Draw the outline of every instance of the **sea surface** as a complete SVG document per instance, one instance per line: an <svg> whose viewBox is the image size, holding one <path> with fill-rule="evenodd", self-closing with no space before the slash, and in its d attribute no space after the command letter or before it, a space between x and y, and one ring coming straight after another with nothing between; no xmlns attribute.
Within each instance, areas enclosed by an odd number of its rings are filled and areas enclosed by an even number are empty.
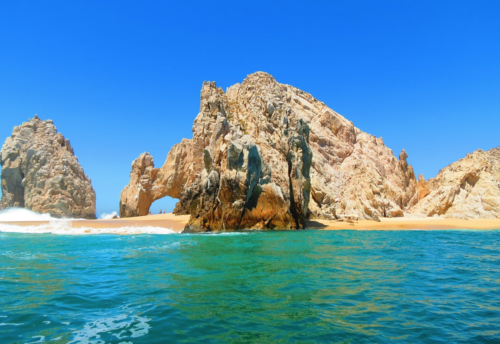
<svg viewBox="0 0 500 344"><path fill-rule="evenodd" d="M351 343L500 343L500 231L329 231L307 230L292 232L252 232L217 234L66 235L48 234L0 233L0 343Z"/></svg>

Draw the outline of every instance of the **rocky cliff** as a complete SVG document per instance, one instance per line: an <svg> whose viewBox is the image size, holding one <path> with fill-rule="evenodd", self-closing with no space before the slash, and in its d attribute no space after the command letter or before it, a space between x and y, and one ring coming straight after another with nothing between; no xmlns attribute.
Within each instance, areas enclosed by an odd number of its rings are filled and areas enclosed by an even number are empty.
<svg viewBox="0 0 500 344"><path fill-rule="evenodd" d="M455 162L440 171L436 177L430 179L426 182L419 180L420 190L425 189L426 195L408 212L412 215L424 217L440 215L445 217L456 218L500 218L500 147L488 151L478 150Z"/></svg>
<svg viewBox="0 0 500 344"><path fill-rule="evenodd" d="M36 116L27 122L14 128L11 136L7 138L0 153L2 198L0 202L0 209L12 207L21 207L42 213L48 213L55 217L95 218L95 193L91 185L90 179L86 176L75 155L68 139L59 133L51 120L43 121Z"/></svg>
<svg viewBox="0 0 500 344"><path fill-rule="evenodd" d="M152 157L146 152L133 162L131 180L122 192L120 200L121 216L145 215L153 201L167 195L180 200L174 212L191 214L190 230L254 228L303 228L305 217L309 215L330 218L353 218L376 219L381 216L403 216L404 211L418 202L417 183L412 167L408 165L406 152L402 151L398 160L382 140L359 130L352 123L310 95L294 87L278 83L270 74L258 72L248 76L244 81L229 88L224 92L212 82L205 82L202 86L200 112L193 123L193 138L184 140L172 148L163 167L155 169Z"/></svg>
<svg viewBox="0 0 500 344"><path fill-rule="evenodd" d="M120 216L145 215L153 201L166 195L180 199L174 213L192 215L186 231L233 230L244 228L258 228L291 229L304 228L310 197L310 172L312 153L309 144L309 126L295 113L286 107L273 108L254 91L245 104L236 102L212 82L204 82L201 94L200 112L193 123L193 138L184 140L172 148L162 169L154 168L153 159L148 153L143 154L132 163L131 183L122 190L120 201ZM281 87L270 76L263 74L258 77L261 84Z"/></svg>

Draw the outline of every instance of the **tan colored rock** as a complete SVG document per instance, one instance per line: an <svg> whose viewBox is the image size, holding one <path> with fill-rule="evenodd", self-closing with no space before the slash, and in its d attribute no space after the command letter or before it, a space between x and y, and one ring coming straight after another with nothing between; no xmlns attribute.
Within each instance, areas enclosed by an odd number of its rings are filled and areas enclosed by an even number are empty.
<svg viewBox="0 0 500 344"><path fill-rule="evenodd" d="M500 147L488 151L478 150L442 169L435 178L430 179L427 183L430 193L422 199L410 210L410 214L418 216L442 216L450 218L500 218Z"/></svg>
<svg viewBox="0 0 500 344"><path fill-rule="evenodd" d="M132 162L131 181L121 192L119 207L121 217L143 216L148 214L150 206L155 200L168 196L175 198L180 198L185 185L193 182L193 179L196 174L194 170L192 156L192 141L184 138L181 142L173 147L167 157L165 164L159 169L154 167L153 157L148 153L141 154L137 159Z"/></svg>
<svg viewBox="0 0 500 344"><path fill-rule="evenodd" d="M308 207L310 191L310 178L309 173L312 156L308 143L309 127L295 115L284 110L276 111L271 117L267 104L239 104L254 107L245 113L240 113L240 109L231 103L225 93L212 82L205 82L202 89L200 111L193 124L193 138L175 146L168 155L165 165L159 170L152 166L148 169L138 168L146 154L141 155L133 164L130 183L122 192L120 203L121 216L146 215L153 201L166 195L180 199L174 211L178 214L191 214L191 219L186 231L231 230L244 228L273 229L287 229L304 228ZM262 130L275 132L277 138L272 142L258 134ZM243 83L243 89L252 94L254 86ZM273 86L278 85L273 78L268 78Z"/></svg>
<svg viewBox="0 0 500 344"><path fill-rule="evenodd" d="M120 217L128 217L146 215L148 214L150 205L153 201L152 188L153 190L153 184L157 176L159 169L154 167L153 157L148 153L142 153L137 159L133 161L132 166L131 179L129 185L122 190L119 207L120 209Z"/></svg>
<svg viewBox="0 0 500 344"><path fill-rule="evenodd" d="M85 174L75 155L69 140L59 133L51 120L43 121L36 116L19 126L14 128L11 136L7 138L0 153L0 162L2 166L1 182L2 192L2 198L0 202L0 209L12 207L21 207L41 213L48 213L55 217L95 218L95 193L91 185L91 181Z"/></svg>
<svg viewBox="0 0 500 344"><path fill-rule="evenodd" d="M201 94L200 112L193 123L193 140L186 140L184 167L176 165L164 166L150 187L159 190L149 201L168 195L180 199L175 209L175 213L189 213L193 216L190 223L194 229L244 228L241 225L257 228L301 228L308 212L317 217L376 219L381 216L403 216L403 212L418 201L415 176L403 150L398 160L382 140L359 130L352 123L307 93L288 85L280 84L270 74L259 72L250 75L240 84L233 85L224 92L212 82L204 82ZM183 179L166 186L165 174L182 175ZM125 199L122 192L122 204L136 196L132 193ZM136 191L134 179L127 188ZM179 191L174 193L170 191L175 185ZM238 164L231 162L237 158ZM131 203L130 208L138 208Z"/></svg>
<svg viewBox="0 0 500 344"><path fill-rule="evenodd" d="M422 174L420 174L418 178L417 187L416 186L417 190L418 200L419 201L428 195L429 195L430 191L429 187Z"/></svg>

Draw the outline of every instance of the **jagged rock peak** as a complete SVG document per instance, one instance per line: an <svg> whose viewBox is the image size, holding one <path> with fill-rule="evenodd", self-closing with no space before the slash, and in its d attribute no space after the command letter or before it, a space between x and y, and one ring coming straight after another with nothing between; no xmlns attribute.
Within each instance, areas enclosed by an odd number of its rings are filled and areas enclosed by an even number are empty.
<svg viewBox="0 0 500 344"><path fill-rule="evenodd" d="M248 75L247 76L244 80L243 83L249 83L268 84L276 83L276 79L271 75L268 73L259 71Z"/></svg>
<svg viewBox="0 0 500 344"><path fill-rule="evenodd" d="M312 153L309 147L309 126L287 107L274 111L262 97L271 93L261 94L254 92L255 86L247 79L242 84L233 86L225 93L212 82L204 82L201 91L200 111L193 124L193 137L173 147L164 166L156 172L142 172L137 174L133 168L129 185L122 192L120 202L121 216L145 215L152 201L166 195L180 199L174 213L192 215L186 231L233 230L248 228L271 229L304 229L310 194L310 169ZM142 197L145 207L134 202Z"/></svg>
<svg viewBox="0 0 500 344"><path fill-rule="evenodd" d="M91 181L85 174L78 160L68 139L58 132L52 120L43 121L36 115L31 119L14 128L11 136L7 138L0 152L2 198L0 202L0 209L12 207L21 207L42 213L48 213L55 217L95 218L95 193L91 185Z"/></svg>
<svg viewBox="0 0 500 344"><path fill-rule="evenodd" d="M442 216L450 218L500 218L500 146L487 151L479 149L474 152L442 169L435 178L429 179L425 184L427 188L427 194L409 211L413 215L422 217L429 216Z"/></svg>
<svg viewBox="0 0 500 344"><path fill-rule="evenodd" d="M227 218L235 216L248 221L243 224L257 228L286 228L303 221L306 215L329 218L355 218L376 219L380 217L400 216L419 200L415 187L417 183L412 167L407 162L407 153L402 151L399 161L390 149L385 146L382 139L363 132L346 119L309 94L292 86L278 83L270 74L257 72L247 76L245 80L228 88L225 93L212 82L202 83L200 111L193 124L193 139L184 141L173 148L151 187L152 200L166 195L181 198L174 211L192 214L192 228L223 228L228 225ZM128 197L122 197L122 205L135 197L137 193L126 193ZM244 228L233 221L229 228ZM223 193L237 198L221 199ZM132 181L127 190L137 190ZM265 195L267 200L268 211L263 207ZM233 163L234 153L238 158L238 164Z"/></svg>
<svg viewBox="0 0 500 344"><path fill-rule="evenodd" d="M488 151L489 155L494 158L496 159L500 159L500 147L495 147L497 148L494 148Z"/></svg>

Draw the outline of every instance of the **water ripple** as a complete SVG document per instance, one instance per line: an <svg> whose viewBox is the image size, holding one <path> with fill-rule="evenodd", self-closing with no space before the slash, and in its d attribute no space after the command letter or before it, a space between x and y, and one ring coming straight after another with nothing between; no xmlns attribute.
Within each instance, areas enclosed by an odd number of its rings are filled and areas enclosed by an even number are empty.
<svg viewBox="0 0 500 344"><path fill-rule="evenodd" d="M179 343L199 341L205 343L389 343L466 342L487 343L500 342L500 232L446 231L301 231L295 232L194 235L144 235L121 237L106 235L77 237L73 236L3 233L0 242L0 343Z"/></svg>

